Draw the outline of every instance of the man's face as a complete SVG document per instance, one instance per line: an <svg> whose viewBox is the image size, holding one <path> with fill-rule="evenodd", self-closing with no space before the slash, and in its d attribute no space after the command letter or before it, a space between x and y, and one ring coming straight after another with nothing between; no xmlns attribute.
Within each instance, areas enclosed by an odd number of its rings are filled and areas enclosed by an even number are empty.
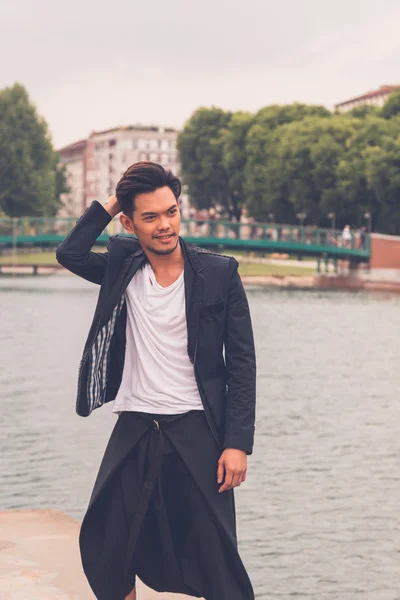
<svg viewBox="0 0 400 600"><path fill-rule="evenodd" d="M132 221L125 215L121 215L121 223L128 232L136 234L142 247L145 251L160 255L167 255L172 253L176 248L179 242L178 238L180 230L180 211L175 196L169 187L165 186L154 191L137 195L135 199L135 207Z"/></svg>

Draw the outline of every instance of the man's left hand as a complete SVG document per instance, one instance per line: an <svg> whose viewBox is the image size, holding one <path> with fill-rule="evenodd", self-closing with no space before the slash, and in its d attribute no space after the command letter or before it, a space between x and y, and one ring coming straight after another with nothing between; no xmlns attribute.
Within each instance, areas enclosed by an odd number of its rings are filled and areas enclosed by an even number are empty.
<svg viewBox="0 0 400 600"><path fill-rule="evenodd" d="M221 493L229 489L239 486L242 482L246 480L247 466L247 454L243 451L238 449L226 448L222 454L218 462L217 479L218 485L224 480L223 485L217 490Z"/></svg>

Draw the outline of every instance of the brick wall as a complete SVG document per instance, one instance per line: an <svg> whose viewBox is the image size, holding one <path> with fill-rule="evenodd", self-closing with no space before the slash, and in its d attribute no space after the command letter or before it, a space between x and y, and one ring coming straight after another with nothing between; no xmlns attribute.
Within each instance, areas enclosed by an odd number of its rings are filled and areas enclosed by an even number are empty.
<svg viewBox="0 0 400 600"><path fill-rule="evenodd" d="M370 266L371 268L400 269L400 237L378 234L371 234L371 255Z"/></svg>

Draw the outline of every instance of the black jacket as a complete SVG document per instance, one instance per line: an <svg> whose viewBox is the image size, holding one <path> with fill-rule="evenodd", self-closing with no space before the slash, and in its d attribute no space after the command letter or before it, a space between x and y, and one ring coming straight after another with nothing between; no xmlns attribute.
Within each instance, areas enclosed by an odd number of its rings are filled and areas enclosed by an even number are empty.
<svg viewBox="0 0 400 600"><path fill-rule="evenodd" d="M180 242L184 253L184 275L189 357L194 366L195 376L209 425L221 448L237 448L252 454L255 417L255 385L256 371L254 341L248 303L237 268L238 264L234 258L191 248L180 238ZM57 247L56 254L58 262L73 273L101 286L93 320L85 346L79 370L76 410L79 415L88 416L94 409L115 398L121 382L125 355L126 305L124 292L131 279L147 259L137 239L133 237L111 236L105 253L90 252L92 247L112 218L99 202L94 200L61 244Z"/></svg>

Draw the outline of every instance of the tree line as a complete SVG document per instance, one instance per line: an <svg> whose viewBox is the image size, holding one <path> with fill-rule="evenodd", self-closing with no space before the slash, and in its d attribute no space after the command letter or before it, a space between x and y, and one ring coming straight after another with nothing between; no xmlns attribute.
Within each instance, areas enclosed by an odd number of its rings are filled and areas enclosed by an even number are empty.
<svg viewBox="0 0 400 600"><path fill-rule="evenodd" d="M258 221L294 224L299 222L298 214L309 224L330 227L333 218L338 228L348 224L356 228L366 224L365 215L370 214L373 230L391 234L400 234L400 93L393 93L381 109L374 107L358 107L347 113L331 113L326 107L300 104L266 106L255 113L225 111L214 107L197 109L179 134L178 144L183 180L187 186L192 203L199 209L219 206L232 217L239 219L243 208ZM53 147L45 120L39 116L24 87L18 83L0 91L0 216L55 216L61 205L60 195L68 190L65 172Z"/></svg>
<svg viewBox="0 0 400 600"><path fill-rule="evenodd" d="M333 220L340 229L347 224L357 228L372 223L372 230L390 234L400 234L400 93L393 93L382 108L364 105L345 113L332 112L322 106L299 104L267 106L255 113L225 111L215 107L197 109L187 122L177 140L183 179L192 202L199 209L219 206L231 216L239 219L243 208L258 221L294 224L305 219L306 224L330 227Z"/></svg>
<svg viewBox="0 0 400 600"><path fill-rule="evenodd" d="M55 216L61 205L60 195L67 191L65 171L59 160L59 156L53 147L45 120L37 114L36 108L31 102L25 87L17 83L0 91L0 217L41 216Z"/></svg>

